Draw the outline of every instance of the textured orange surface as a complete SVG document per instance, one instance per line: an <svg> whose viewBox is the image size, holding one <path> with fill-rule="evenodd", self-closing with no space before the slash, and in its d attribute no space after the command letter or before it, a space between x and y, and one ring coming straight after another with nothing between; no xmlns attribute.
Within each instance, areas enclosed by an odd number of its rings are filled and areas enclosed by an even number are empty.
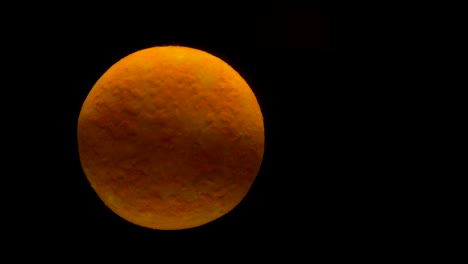
<svg viewBox="0 0 468 264"><path fill-rule="evenodd" d="M246 82L235 70L222 60L201 50L177 46L165 46L144 49L129 55L115 64L97 81L84 102L78 119L78 149L83 170L92 187L100 198L113 212L132 223L149 228L167 230L191 228L213 221L233 209L246 195L259 171L264 152L264 130L262 114L256 97Z"/></svg>

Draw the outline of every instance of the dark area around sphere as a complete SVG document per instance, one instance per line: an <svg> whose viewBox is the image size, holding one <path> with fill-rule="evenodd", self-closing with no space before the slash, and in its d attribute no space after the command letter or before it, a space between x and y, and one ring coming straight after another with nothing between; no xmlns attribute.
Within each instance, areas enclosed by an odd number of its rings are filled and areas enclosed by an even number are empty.
<svg viewBox="0 0 468 264"><path fill-rule="evenodd" d="M386 186L379 177L387 177L391 172L379 166L383 161L372 153L383 144L391 144L391 137L382 144L381 131L390 129L379 121L386 115L381 111L374 111L387 101L383 93L369 87L375 85L369 71L368 58L362 54L363 44L359 43L352 14L333 5L316 5L284 4L275 0L269 4L244 6L236 5L195 12L190 9L164 9L152 11L140 6L121 6L111 10L87 7L76 13L65 11L54 14L55 22L41 22L28 28L32 32L43 32L30 66L36 69L33 77L35 86L29 86L31 107L29 131L36 131L28 141L33 159L27 193L33 194L35 203L27 205L29 217L38 227L23 226L38 242L50 235L55 242L82 239L98 244L175 245L180 242L181 246L231 243L237 239L245 241L247 247L264 244L277 248L296 243L296 237L306 236L311 248L327 250L365 238L370 239L394 228L380 229L379 223L387 216L378 209L386 202L374 199ZM261 169L249 193L236 208L218 220L197 228L172 232L145 229L127 222L113 213L100 201L87 181L79 162L76 138L77 121L81 106L97 79L112 65L124 56L141 49L160 45L182 45L204 50L226 61L246 80L257 97L264 117L265 135L265 151ZM377 232L366 232L375 227Z"/></svg>

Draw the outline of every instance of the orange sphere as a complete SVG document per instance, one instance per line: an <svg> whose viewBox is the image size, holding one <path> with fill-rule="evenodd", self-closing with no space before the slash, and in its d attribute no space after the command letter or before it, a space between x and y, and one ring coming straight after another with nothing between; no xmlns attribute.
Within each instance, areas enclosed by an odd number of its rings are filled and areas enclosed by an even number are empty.
<svg viewBox="0 0 468 264"><path fill-rule="evenodd" d="M246 82L235 70L222 60L206 52L188 47L174 46L162 46L140 50L125 57L109 68L94 85L83 104L78 121L77 134L79 155L83 170L92 187L104 204L121 217L134 224L153 229L172 230L196 227L212 221L224 215L238 205L248 192L259 171L262 162L264 149L264 130L262 113L254 93Z"/></svg>

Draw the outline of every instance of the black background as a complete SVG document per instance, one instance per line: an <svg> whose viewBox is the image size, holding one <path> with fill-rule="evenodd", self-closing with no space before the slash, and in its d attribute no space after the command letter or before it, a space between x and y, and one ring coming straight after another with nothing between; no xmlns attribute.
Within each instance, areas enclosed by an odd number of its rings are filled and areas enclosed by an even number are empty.
<svg viewBox="0 0 468 264"><path fill-rule="evenodd" d="M388 191L390 169L383 164L383 159L377 149L390 144L392 139L382 137L382 132L391 129L382 124L382 104L386 103L385 94L372 88L374 71L371 56L363 51L371 44L360 34L354 13L330 4L287 4L273 1L262 5L237 5L221 3L217 6L172 7L127 5L107 7L56 7L62 11L29 22L24 29L16 32L22 39L21 61L14 67L30 72L28 77L18 77L17 83L28 89L18 89L19 94L28 93L16 104L27 110L22 119L15 119L13 126L25 128L11 132L25 136L16 144L26 150L18 158L29 161L15 167L20 185L20 206L15 206L11 218L15 224L20 224L24 235L19 245L47 246L86 255L92 251L117 246L131 253L154 252L160 254L176 249L197 249L202 256L212 250L241 256L260 252L265 255L306 253L335 257L378 250L380 241L396 229L398 218L389 222L391 209L381 194ZM81 106L94 83L110 66L125 56L140 49L160 45L181 45L202 49L226 61L244 77L256 95L264 116L266 141L264 160L257 179L245 199L232 211L216 221L194 229L175 231L151 230L128 223L107 209L91 188L81 168L77 151L76 126ZM176 253L176 259L184 253Z"/></svg>

